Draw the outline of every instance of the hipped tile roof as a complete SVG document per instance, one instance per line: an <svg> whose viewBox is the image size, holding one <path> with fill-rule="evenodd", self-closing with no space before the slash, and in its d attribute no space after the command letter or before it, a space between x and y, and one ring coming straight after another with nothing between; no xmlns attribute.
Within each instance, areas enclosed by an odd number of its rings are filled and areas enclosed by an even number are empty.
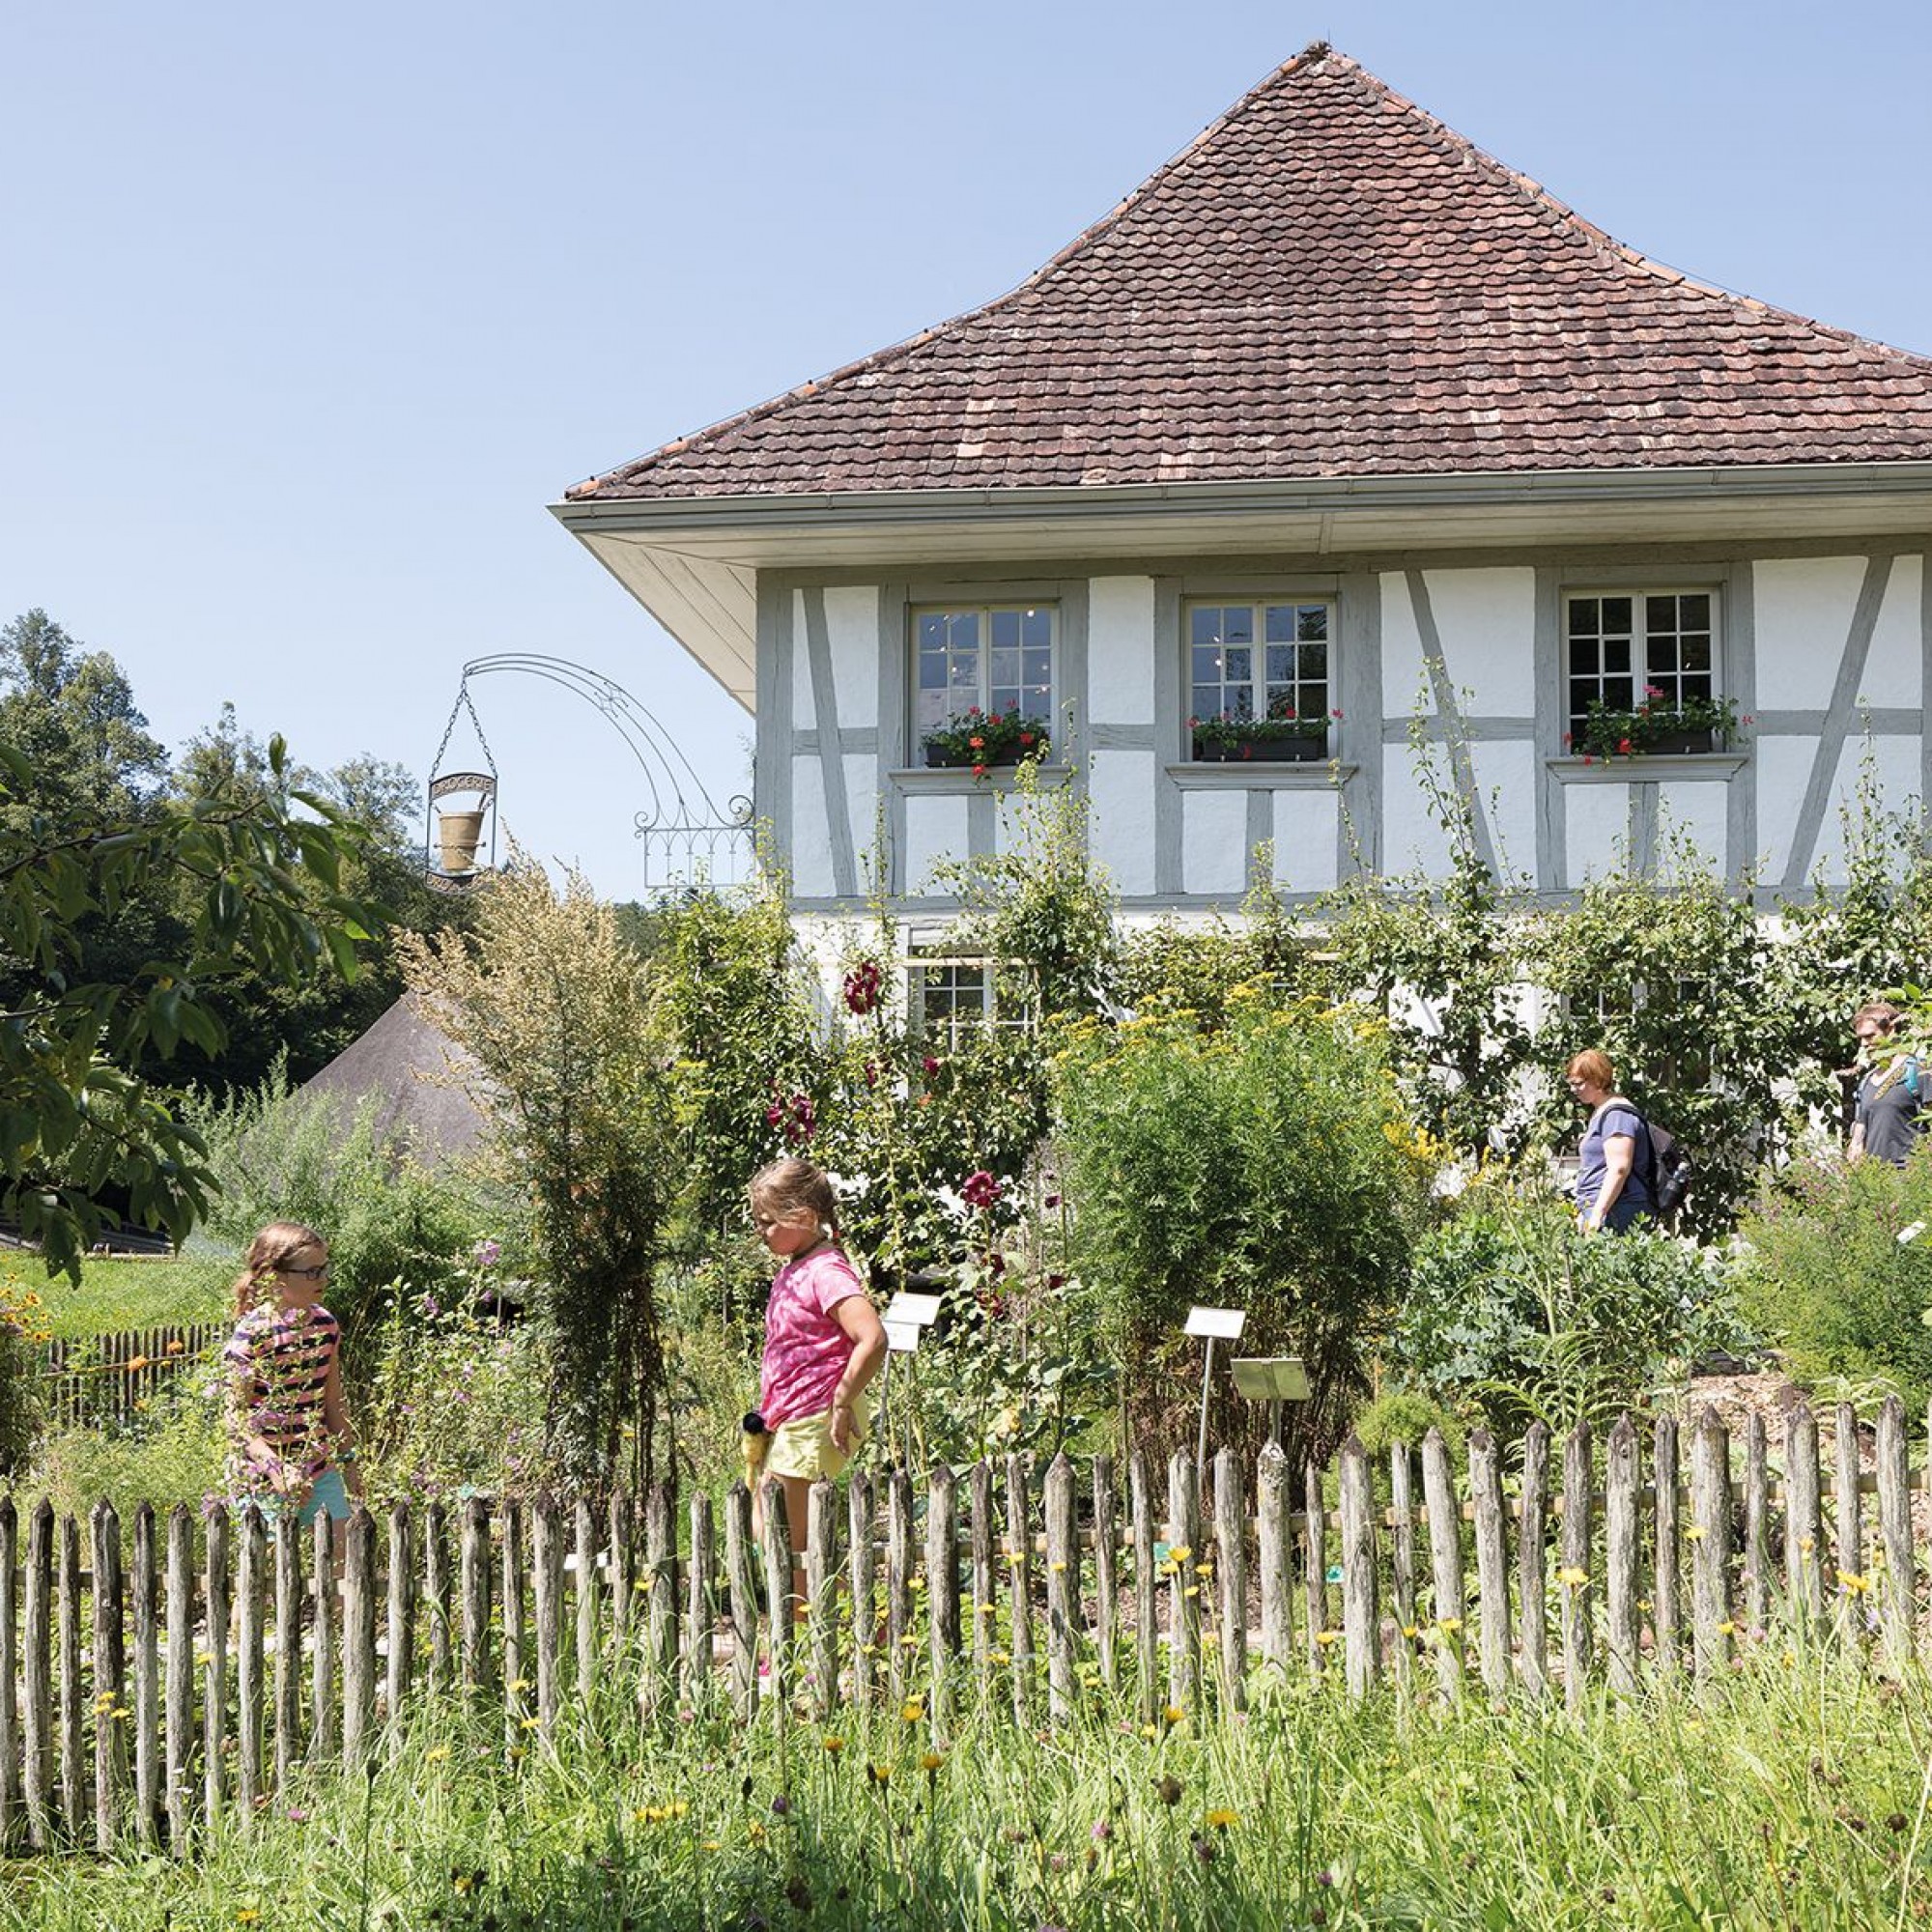
<svg viewBox="0 0 1932 1932"><path fill-rule="evenodd" d="M1005 298L573 489L572 500L933 490L1932 459L1932 362L1687 278L1620 244L1341 55L1318 43L1281 68L1109 214Z"/></svg>

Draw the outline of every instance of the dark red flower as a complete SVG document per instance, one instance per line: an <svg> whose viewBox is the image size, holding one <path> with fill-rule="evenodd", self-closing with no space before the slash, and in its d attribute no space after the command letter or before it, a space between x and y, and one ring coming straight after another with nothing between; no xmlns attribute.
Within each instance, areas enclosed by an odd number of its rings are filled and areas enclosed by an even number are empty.
<svg viewBox="0 0 1932 1932"><path fill-rule="evenodd" d="M980 1209L990 1208L1000 1200L1003 1191L1002 1184L993 1174L985 1170L978 1170L969 1176L962 1184L960 1190L962 1198L968 1206Z"/></svg>
<svg viewBox="0 0 1932 1932"><path fill-rule="evenodd" d="M935 1057L929 1054L923 1057L922 1065L923 1072L929 1077L937 1074L940 1069L941 1062Z"/></svg>
<svg viewBox="0 0 1932 1932"><path fill-rule="evenodd" d="M880 1003L882 984L881 970L875 962L866 959L846 974L843 982L843 998L848 1009L856 1016L866 1016L874 1011Z"/></svg>
<svg viewBox="0 0 1932 1932"><path fill-rule="evenodd" d="M988 768L984 763L976 763L972 768L972 774L976 779L982 778L986 775Z"/></svg>

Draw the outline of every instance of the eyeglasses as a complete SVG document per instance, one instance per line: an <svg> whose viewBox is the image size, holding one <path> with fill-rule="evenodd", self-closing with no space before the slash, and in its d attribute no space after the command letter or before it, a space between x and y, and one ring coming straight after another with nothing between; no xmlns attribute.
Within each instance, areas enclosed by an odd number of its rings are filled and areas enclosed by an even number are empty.
<svg viewBox="0 0 1932 1932"><path fill-rule="evenodd" d="M283 1267L277 1271L286 1277L318 1280L327 1277L330 1272L330 1264L326 1262L318 1265L307 1267Z"/></svg>

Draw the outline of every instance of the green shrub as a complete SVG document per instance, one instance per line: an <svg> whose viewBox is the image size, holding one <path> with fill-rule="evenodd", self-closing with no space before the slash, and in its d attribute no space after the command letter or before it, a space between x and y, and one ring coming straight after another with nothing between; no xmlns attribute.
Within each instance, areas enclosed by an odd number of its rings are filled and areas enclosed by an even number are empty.
<svg viewBox="0 0 1932 1932"><path fill-rule="evenodd" d="M1742 1312L1766 1337L1783 1346L1794 1373L1805 1378L1835 1377L1890 1382L1911 1406L1921 1407L1932 1394L1932 1331L1924 1320L1932 1305L1932 1147L1921 1147L1903 1169L1871 1159L1848 1166L1833 1157L1797 1161L1767 1189L1740 1226L1744 1251L1738 1271Z"/></svg>
<svg viewBox="0 0 1932 1932"><path fill-rule="evenodd" d="M1364 1383L1367 1357L1406 1279L1411 1244L1425 1218L1424 1183L1439 1151L1406 1120L1385 1061L1381 1024L1358 1009L1302 1004L1277 1011L1257 992L1230 1003L1225 1026L1206 1034L1191 1013L1148 1013L1114 1030L1090 1020L1068 1030L1055 1063L1060 1146L1075 1259L1100 1347L1122 1376L1138 1430L1173 1433L1179 1420L1175 1391L1198 1376L1198 1345L1177 1339L1190 1302L1245 1308L1244 1352L1300 1354L1310 1377L1311 1400L1293 1426L1314 1445L1331 1442Z"/></svg>
<svg viewBox="0 0 1932 1932"><path fill-rule="evenodd" d="M1420 1387L1512 1433L1532 1417L1564 1429L1583 1419L1598 1423L1641 1403L1666 1364L1737 1338L1737 1323L1723 1263L1718 1255L1657 1231L1584 1237L1577 1232L1569 1204L1555 1199L1513 1198L1492 1187L1468 1209L1428 1235L1417 1246L1410 1282L1391 1337L1390 1357Z"/></svg>
<svg viewBox="0 0 1932 1932"><path fill-rule="evenodd" d="M110 1500L127 1525L140 1503L149 1502L161 1518L182 1501L199 1507L208 1497L227 1493L224 1471L225 1442L217 1404L209 1387L199 1385L184 1396L126 1424L65 1431L43 1437L30 1467L16 1486L24 1495L47 1494L57 1512L85 1517L99 1499Z"/></svg>
<svg viewBox="0 0 1932 1932"><path fill-rule="evenodd" d="M1372 1457L1383 1457L1397 1444L1417 1450L1432 1428L1440 1432L1453 1456L1461 1457L1465 1437L1463 1423L1445 1404L1416 1389L1398 1389L1381 1394L1364 1406L1354 1418L1352 1431Z"/></svg>

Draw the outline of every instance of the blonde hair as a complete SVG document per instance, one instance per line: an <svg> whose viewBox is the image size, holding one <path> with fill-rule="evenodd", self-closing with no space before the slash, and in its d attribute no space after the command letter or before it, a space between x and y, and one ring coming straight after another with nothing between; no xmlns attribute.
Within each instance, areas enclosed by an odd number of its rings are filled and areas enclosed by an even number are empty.
<svg viewBox="0 0 1932 1932"><path fill-rule="evenodd" d="M246 1253L244 1270L232 1284L238 1318L249 1314L269 1277L278 1273L303 1247L316 1246L327 1252L327 1243L317 1232L306 1225L280 1220L263 1227L254 1236Z"/></svg>
<svg viewBox="0 0 1932 1932"><path fill-rule="evenodd" d="M1609 1092L1615 1091L1615 1073L1613 1065L1607 1056L1599 1049L1586 1049L1574 1056L1569 1063L1566 1071L1567 1077L1579 1079Z"/></svg>
<svg viewBox="0 0 1932 1932"><path fill-rule="evenodd" d="M814 1216L828 1241L838 1235L837 1199L829 1179L813 1162L793 1156L767 1165L753 1176L747 1190L753 1214L768 1213L774 1218L790 1218L803 1212Z"/></svg>

